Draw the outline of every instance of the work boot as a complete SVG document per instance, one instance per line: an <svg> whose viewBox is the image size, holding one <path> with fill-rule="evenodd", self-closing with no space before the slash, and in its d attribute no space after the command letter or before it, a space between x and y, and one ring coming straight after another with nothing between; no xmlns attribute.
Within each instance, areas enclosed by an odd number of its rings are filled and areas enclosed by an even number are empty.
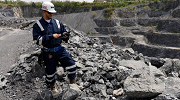
<svg viewBox="0 0 180 100"><path fill-rule="evenodd" d="M73 84L77 86L75 87L77 87L81 90L85 87L80 86L77 84L76 83L76 78L69 80L70 82L70 88L72 84L72 87L74 87Z"/></svg>
<svg viewBox="0 0 180 100"><path fill-rule="evenodd" d="M70 88L78 91L81 90L83 90L85 88L82 86L77 85L79 84L74 83L73 84L69 84Z"/></svg>
<svg viewBox="0 0 180 100"><path fill-rule="evenodd" d="M58 97L60 93L57 89L55 85L56 84L50 84L50 88L52 93L53 98L57 98Z"/></svg>
<svg viewBox="0 0 180 100"><path fill-rule="evenodd" d="M76 78L72 79L69 79L70 84L72 84L76 83Z"/></svg>

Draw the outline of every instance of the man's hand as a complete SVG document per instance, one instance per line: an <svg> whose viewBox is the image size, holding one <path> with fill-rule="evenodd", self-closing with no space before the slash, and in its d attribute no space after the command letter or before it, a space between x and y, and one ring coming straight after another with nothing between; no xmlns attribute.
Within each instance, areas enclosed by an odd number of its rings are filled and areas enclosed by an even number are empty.
<svg viewBox="0 0 180 100"><path fill-rule="evenodd" d="M53 36L55 39L60 37L61 35L56 33L54 34L53 35Z"/></svg>
<svg viewBox="0 0 180 100"><path fill-rule="evenodd" d="M64 35L59 34L55 33L54 35L53 33L53 36L55 39L60 37L61 38L66 39L64 38L68 38L68 34L67 36L68 33L67 33Z"/></svg>
<svg viewBox="0 0 180 100"><path fill-rule="evenodd" d="M67 38L69 36L66 35L64 35L60 38Z"/></svg>

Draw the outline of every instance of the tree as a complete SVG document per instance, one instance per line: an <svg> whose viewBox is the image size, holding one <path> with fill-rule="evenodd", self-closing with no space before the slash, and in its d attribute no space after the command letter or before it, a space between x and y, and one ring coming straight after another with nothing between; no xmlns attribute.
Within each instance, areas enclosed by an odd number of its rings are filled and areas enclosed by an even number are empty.
<svg viewBox="0 0 180 100"><path fill-rule="evenodd" d="M97 0L92 1L95 2L97 2Z"/></svg>
<svg viewBox="0 0 180 100"><path fill-rule="evenodd" d="M32 7L35 7L36 9L36 5L33 1L32 3Z"/></svg>
<svg viewBox="0 0 180 100"><path fill-rule="evenodd" d="M5 0L5 4L8 4L10 2L7 0Z"/></svg>

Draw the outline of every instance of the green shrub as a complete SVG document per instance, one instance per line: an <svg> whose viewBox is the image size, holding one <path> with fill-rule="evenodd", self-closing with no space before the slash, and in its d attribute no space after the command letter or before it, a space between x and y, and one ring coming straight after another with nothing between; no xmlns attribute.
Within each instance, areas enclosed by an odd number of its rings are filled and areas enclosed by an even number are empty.
<svg viewBox="0 0 180 100"><path fill-rule="evenodd" d="M97 14L94 10L93 13L93 18L97 16Z"/></svg>
<svg viewBox="0 0 180 100"><path fill-rule="evenodd" d="M150 10L152 11L156 11L156 7L154 7Z"/></svg>
<svg viewBox="0 0 180 100"><path fill-rule="evenodd" d="M143 6L143 10L148 11L152 10L151 9L149 6L145 6L144 8Z"/></svg>
<svg viewBox="0 0 180 100"><path fill-rule="evenodd" d="M161 2L158 0L154 0L154 4L155 3Z"/></svg>
<svg viewBox="0 0 180 100"><path fill-rule="evenodd" d="M87 33L90 34L90 33L89 29Z"/></svg>
<svg viewBox="0 0 180 100"><path fill-rule="evenodd" d="M144 0L142 0L142 3L146 3L146 1Z"/></svg>
<svg viewBox="0 0 180 100"><path fill-rule="evenodd" d="M180 33L179 29L178 31L177 29L176 31L173 32L175 33Z"/></svg>
<svg viewBox="0 0 180 100"><path fill-rule="evenodd" d="M130 11L134 11L135 9L135 7L133 7L133 8L129 6L128 9Z"/></svg>
<svg viewBox="0 0 180 100"><path fill-rule="evenodd" d="M137 16L139 19L140 15L140 14L138 14Z"/></svg>
<svg viewBox="0 0 180 100"><path fill-rule="evenodd" d="M113 12L115 9L113 8L106 8L103 12L105 18L110 18L112 16Z"/></svg>
<svg viewBox="0 0 180 100"><path fill-rule="evenodd" d="M162 0L162 2L166 2L168 0Z"/></svg>
<svg viewBox="0 0 180 100"><path fill-rule="evenodd" d="M156 23L155 29L158 29L158 23Z"/></svg>
<svg viewBox="0 0 180 100"><path fill-rule="evenodd" d="M18 7L19 6L29 6L29 4L28 3L23 1L20 1L16 3Z"/></svg>
<svg viewBox="0 0 180 100"><path fill-rule="evenodd" d="M93 32L93 31L90 33L97 34L99 34L97 32Z"/></svg>
<svg viewBox="0 0 180 100"><path fill-rule="evenodd" d="M9 4L7 5L13 7L14 5L13 4Z"/></svg>

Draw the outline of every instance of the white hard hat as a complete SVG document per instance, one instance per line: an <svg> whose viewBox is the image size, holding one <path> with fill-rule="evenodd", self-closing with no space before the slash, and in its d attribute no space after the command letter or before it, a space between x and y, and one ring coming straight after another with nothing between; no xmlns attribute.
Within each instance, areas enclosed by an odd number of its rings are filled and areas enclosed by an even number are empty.
<svg viewBox="0 0 180 100"><path fill-rule="evenodd" d="M50 2L43 2L42 7L41 9L47 11L51 13L56 13L55 8L54 10L54 5Z"/></svg>

